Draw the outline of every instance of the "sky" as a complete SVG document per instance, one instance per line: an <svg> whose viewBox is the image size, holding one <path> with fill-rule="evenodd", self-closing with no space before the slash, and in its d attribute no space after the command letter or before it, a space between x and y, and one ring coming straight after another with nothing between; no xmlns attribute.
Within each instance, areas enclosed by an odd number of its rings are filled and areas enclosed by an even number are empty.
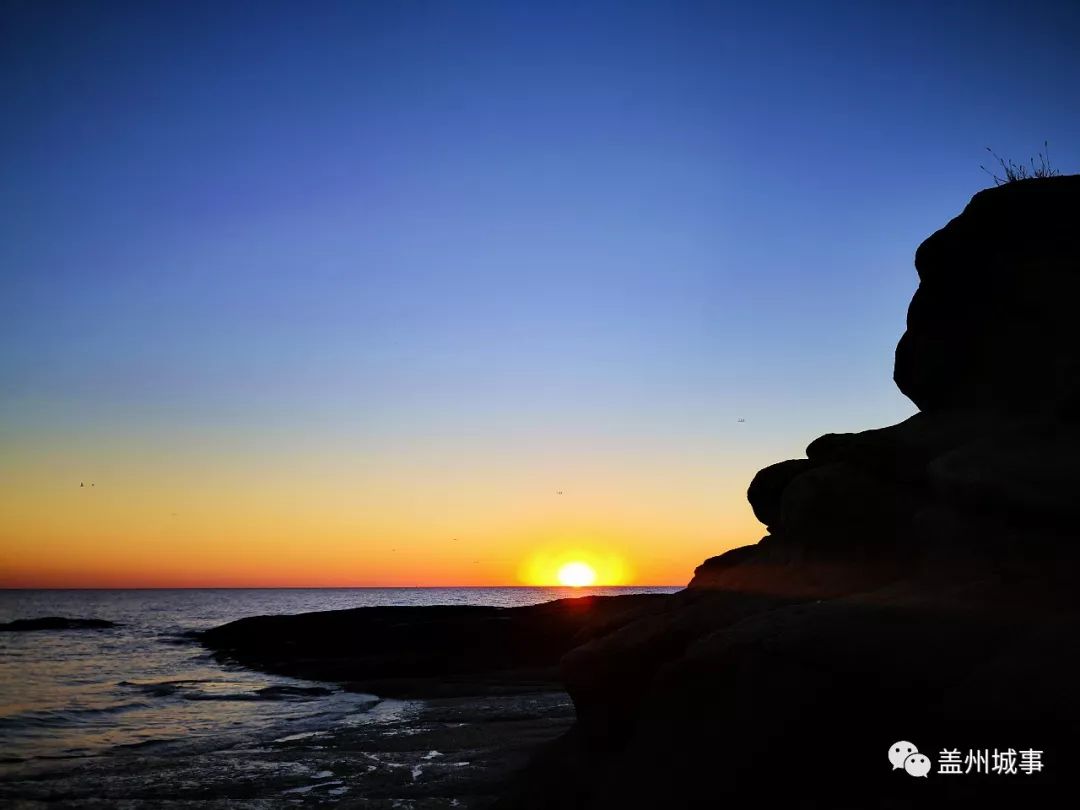
<svg viewBox="0 0 1080 810"><path fill-rule="evenodd" d="M897 423L915 410L891 383L892 355L915 283L914 248L988 184L986 147L1023 162L1048 143L1054 166L1079 172L1080 4L970 2L371 2L0 3L0 587L481 585L542 584L564 560L587 560L608 584L685 584L702 560L763 536L744 495L757 469L801 454L815 436Z"/></svg>

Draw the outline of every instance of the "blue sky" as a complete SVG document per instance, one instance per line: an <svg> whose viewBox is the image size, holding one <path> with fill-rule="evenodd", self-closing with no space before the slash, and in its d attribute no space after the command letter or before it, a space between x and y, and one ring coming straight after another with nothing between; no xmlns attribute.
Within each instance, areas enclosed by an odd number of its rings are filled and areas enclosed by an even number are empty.
<svg viewBox="0 0 1080 810"><path fill-rule="evenodd" d="M1079 169L1080 4L1031 2L477 3L472 2L7 4L0 15L0 160L0 439L18 447L6 475L58 443L83 448L80 465L117 442L176 448L198 439L210 454L253 467L342 452L372 465L412 455L423 468L435 446L454 459L495 459L510 451L522 468L554 453L569 467L618 467L626 456L653 460L659 476L697 475L707 462L745 482L760 465L794 455L820 433L889 424L914 411L891 383L892 354L915 283L913 250L987 184L985 147L1024 160L1047 141L1059 169Z"/></svg>

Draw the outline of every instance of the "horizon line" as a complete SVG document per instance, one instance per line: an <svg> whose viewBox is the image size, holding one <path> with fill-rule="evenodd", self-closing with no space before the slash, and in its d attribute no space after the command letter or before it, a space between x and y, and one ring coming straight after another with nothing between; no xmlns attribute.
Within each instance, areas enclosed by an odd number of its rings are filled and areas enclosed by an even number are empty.
<svg viewBox="0 0 1080 810"><path fill-rule="evenodd" d="M487 589L538 589L585 590L601 588L687 588L685 583L662 584L605 585L573 586L556 584L548 585L390 585L383 586L374 585L306 586L301 585L279 586L121 586L0 586L0 591L60 591L113 590L133 591L140 590L366 590L404 590L427 589L437 590L460 589L482 590Z"/></svg>

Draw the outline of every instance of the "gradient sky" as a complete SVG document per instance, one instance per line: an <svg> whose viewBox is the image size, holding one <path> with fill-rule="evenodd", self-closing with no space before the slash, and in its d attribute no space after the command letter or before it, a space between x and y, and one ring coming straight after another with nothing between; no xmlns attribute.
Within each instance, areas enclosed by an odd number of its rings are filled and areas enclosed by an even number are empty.
<svg viewBox="0 0 1080 810"><path fill-rule="evenodd" d="M1079 171L1080 4L1027 2L474 3L445 2L249 3L0 3L0 586L515 584L536 560L581 554L622 561L625 582L684 583L703 559L763 535L744 498L755 470L801 452L820 433L893 424L915 410L891 385L892 354L915 283L913 250L987 184L985 147L1024 160L1048 141L1057 167Z"/></svg>

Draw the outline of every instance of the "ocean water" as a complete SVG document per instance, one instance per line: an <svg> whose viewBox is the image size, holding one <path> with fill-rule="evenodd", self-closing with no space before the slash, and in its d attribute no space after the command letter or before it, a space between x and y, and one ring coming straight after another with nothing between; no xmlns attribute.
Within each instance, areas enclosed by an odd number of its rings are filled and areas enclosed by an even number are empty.
<svg viewBox="0 0 1080 810"><path fill-rule="evenodd" d="M367 606L464 604L506 606L527 605L570 596L651 592L671 593L678 588L519 588L266 589L0 591L0 622L46 616L107 619L121 625L115 629L0 633L0 780L19 778L47 763L101 758L127 751L177 752L227 750L233 743L299 739L338 725L383 721L395 711L396 702L335 690L328 694L313 694L302 690L326 685L218 664L188 633L251 615L284 614Z"/></svg>

